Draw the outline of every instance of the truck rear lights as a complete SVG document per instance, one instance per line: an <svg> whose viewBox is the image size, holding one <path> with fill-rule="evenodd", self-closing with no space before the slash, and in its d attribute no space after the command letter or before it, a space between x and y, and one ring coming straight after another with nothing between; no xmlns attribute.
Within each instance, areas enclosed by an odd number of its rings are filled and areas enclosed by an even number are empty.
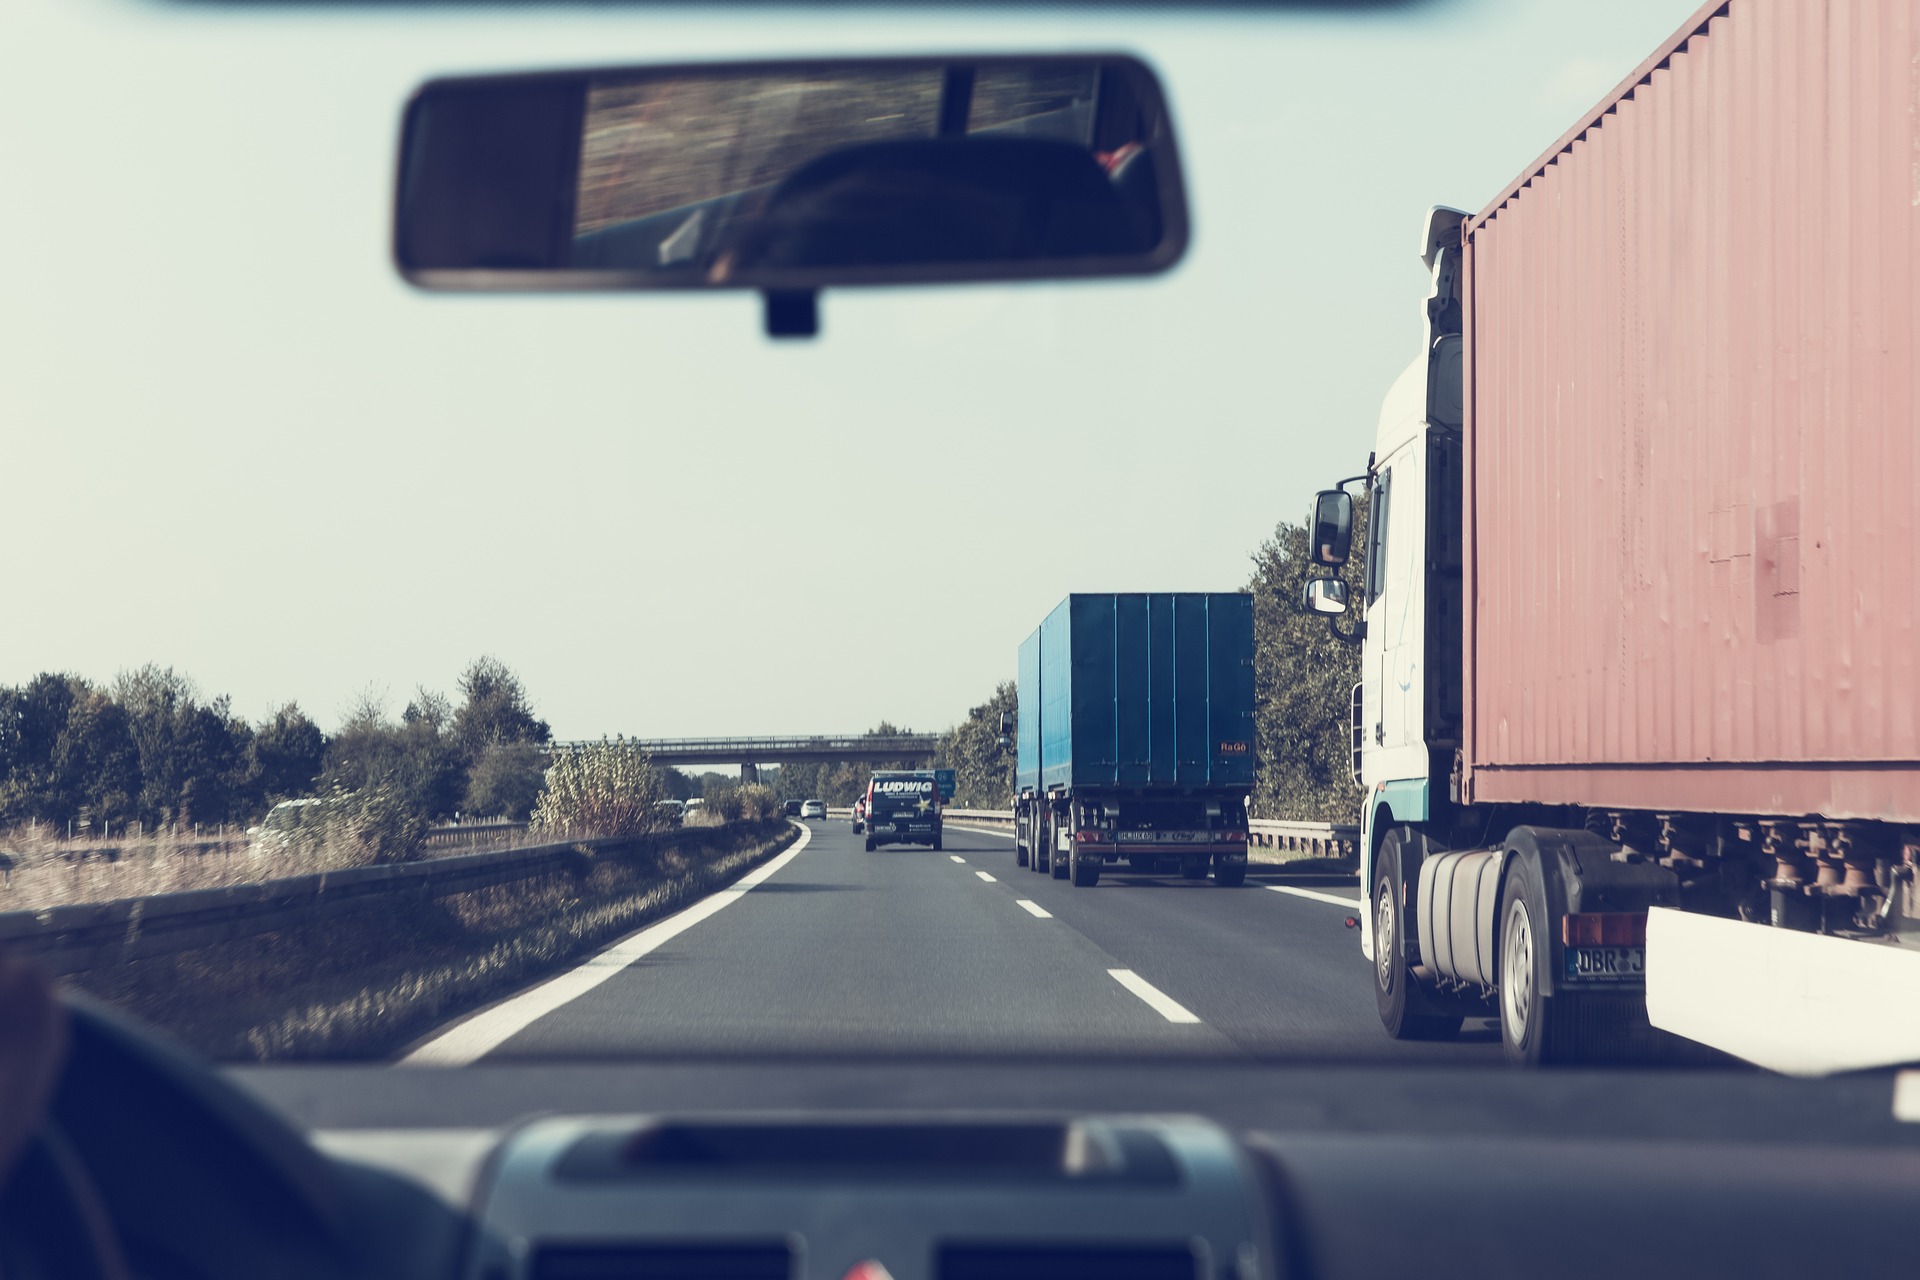
<svg viewBox="0 0 1920 1280"><path fill-rule="evenodd" d="M1602 913L1569 913L1562 917L1562 943L1571 946L1644 946L1646 938L1646 917L1644 913L1630 912L1606 912Z"/></svg>
<svg viewBox="0 0 1920 1280"><path fill-rule="evenodd" d="M1097 830L1082 830L1075 833L1075 839L1078 843L1085 844L1104 843L1103 833Z"/></svg>

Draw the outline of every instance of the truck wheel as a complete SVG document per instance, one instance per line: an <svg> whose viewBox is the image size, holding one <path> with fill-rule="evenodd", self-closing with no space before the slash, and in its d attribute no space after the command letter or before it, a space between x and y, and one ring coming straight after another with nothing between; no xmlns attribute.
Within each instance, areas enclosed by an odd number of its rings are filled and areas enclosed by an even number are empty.
<svg viewBox="0 0 1920 1280"><path fill-rule="evenodd" d="M865 848L868 853L875 851L876 847L876 841L869 835L865 841Z"/></svg>
<svg viewBox="0 0 1920 1280"><path fill-rule="evenodd" d="M1102 867L1102 860L1096 857L1083 855L1076 851L1071 860L1071 882L1076 887L1093 887L1097 885Z"/></svg>
<svg viewBox="0 0 1920 1280"><path fill-rule="evenodd" d="M1393 828L1385 835L1376 865L1371 906L1373 913L1374 972L1378 1013L1388 1035L1397 1040L1447 1040L1457 1035L1464 1020L1459 1016L1424 1012L1425 994L1418 990L1407 960L1404 920L1406 896L1403 885L1402 860L1405 839L1404 828Z"/></svg>
<svg viewBox="0 0 1920 1280"><path fill-rule="evenodd" d="M1244 884L1248 869L1244 862L1224 863L1216 862L1213 871L1213 878L1218 887L1238 887Z"/></svg>
<svg viewBox="0 0 1920 1280"><path fill-rule="evenodd" d="M1049 869L1052 878L1057 880L1069 878L1071 869L1070 856L1056 849L1052 853L1050 858Z"/></svg>
<svg viewBox="0 0 1920 1280"><path fill-rule="evenodd" d="M1187 880L1203 880L1208 876L1209 866L1206 857L1182 859L1180 865L1180 875Z"/></svg>
<svg viewBox="0 0 1920 1280"><path fill-rule="evenodd" d="M1022 868L1029 868L1030 856L1028 848L1024 843L1016 843L1016 866Z"/></svg>
<svg viewBox="0 0 1920 1280"><path fill-rule="evenodd" d="M1551 939L1544 927L1549 917L1539 871L1526 857L1514 857L1502 892L1498 957L1499 1012L1503 1046L1507 1060L1516 1066L1536 1066L1579 1056L1555 1022L1571 1012L1572 996L1547 997L1545 991L1552 954Z"/></svg>

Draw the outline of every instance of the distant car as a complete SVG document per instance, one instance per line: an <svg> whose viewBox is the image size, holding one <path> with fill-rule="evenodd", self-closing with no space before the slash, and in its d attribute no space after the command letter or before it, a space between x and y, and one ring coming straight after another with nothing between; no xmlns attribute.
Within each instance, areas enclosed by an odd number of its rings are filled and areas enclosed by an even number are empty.
<svg viewBox="0 0 1920 1280"><path fill-rule="evenodd" d="M705 798L695 797L686 802L683 812L683 821L690 820L705 812Z"/></svg>
<svg viewBox="0 0 1920 1280"><path fill-rule="evenodd" d="M813 818L823 820L827 818L827 808L824 802L818 799L808 799L801 804L799 816L803 819Z"/></svg>
<svg viewBox="0 0 1920 1280"><path fill-rule="evenodd" d="M785 800L783 811L785 816L794 817L802 816L803 801L796 799Z"/></svg>
<svg viewBox="0 0 1920 1280"><path fill-rule="evenodd" d="M677 799L668 798L660 800L656 804L655 809L660 818L670 824L677 826L683 823L687 807L685 803Z"/></svg>
<svg viewBox="0 0 1920 1280"><path fill-rule="evenodd" d="M311 836L323 830L330 815L329 797L313 797L281 801L272 808L259 825L247 829L250 852L258 853L278 851L293 845L305 834Z"/></svg>

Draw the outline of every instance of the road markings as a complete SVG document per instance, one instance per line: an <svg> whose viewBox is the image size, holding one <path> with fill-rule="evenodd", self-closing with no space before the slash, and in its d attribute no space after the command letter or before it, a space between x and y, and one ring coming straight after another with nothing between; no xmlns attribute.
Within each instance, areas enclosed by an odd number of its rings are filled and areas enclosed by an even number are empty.
<svg viewBox="0 0 1920 1280"><path fill-rule="evenodd" d="M965 862L964 858L958 855L949 855L951 860L955 863L962 864Z"/></svg>
<svg viewBox="0 0 1920 1280"><path fill-rule="evenodd" d="M1292 886L1270 884L1263 887L1269 890L1357 910L1363 909L1365 905L1361 900L1342 897L1334 894Z"/></svg>
<svg viewBox="0 0 1920 1280"><path fill-rule="evenodd" d="M963 830L968 832L992 835L1008 839L1016 839L1016 833L1009 830L999 830L991 828L965 825L958 823L946 823L956 830Z"/></svg>
<svg viewBox="0 0 1920 1280"><path fill-rule="evenodd" d="M1050 913L1033 901L1024 899L1016 900L1018 905L1037 918L1045 919L1052 918Z"/></svg>
<svg viewBox="0 0 1920 1280"><path fill-rule="evenodd" d="M1108 974L1170 1022L1182 1024L1198 1024L1201 1020L1191 1012L1129 969L1108 969Z"/></svg>
<svg viewBox="0 0 1920 1280"><path fill-rule="evenodd" d="M975 873L982 881L991 883L995 881L995 877L983 871L976 871Z"/></svg>
<svg viewBox="0 0 1920 1280"><path fill-rule="evenodd" d="M711 894L694 905L619 942L556 977L478 1013L422 1045L399 1060L398 1066L464 1066L475 1062L542 1017L592 990L683 932L735 902L793 860L809 844L812 830L797 822L801 833L793 846L740 879L730 887Z"/></svg>

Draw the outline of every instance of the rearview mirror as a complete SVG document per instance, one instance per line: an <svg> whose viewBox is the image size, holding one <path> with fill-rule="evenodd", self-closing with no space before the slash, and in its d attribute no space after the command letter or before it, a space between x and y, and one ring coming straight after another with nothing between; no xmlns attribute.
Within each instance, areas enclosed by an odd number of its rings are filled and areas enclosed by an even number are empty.
<svg viewBox="0 0 1920 1280"><path fill-rule="evenodd" d="M994 56L959 59L807 61L595 70L434 80L413 95L403 122L393 241L397 267L413 284L438 290L758 288L767 294L771 330L809 333L815 292L829 286L1121 276L1165 271L1184 253L1189 233L1180 166L1160 84L1144 63L1126 56Z"/></svg>
<svg viewBox="0 0 1920 1280"><path fill-rule="evenodd" d="M1348 592L1346 583L1341 578L1317 577L1306 580L1302 603L1307 610L1316 614L1337 616L1345 613L1348 606Z"/></svg>
<svg viewBox="0 0 1920 1280"><path fill-rule="evenodd" d="M1351 494L1337 489L1317 492L1309 523L1309 558L1311 563L1337 567L1346 563L1350 556L1354 509Z"/></svg>

